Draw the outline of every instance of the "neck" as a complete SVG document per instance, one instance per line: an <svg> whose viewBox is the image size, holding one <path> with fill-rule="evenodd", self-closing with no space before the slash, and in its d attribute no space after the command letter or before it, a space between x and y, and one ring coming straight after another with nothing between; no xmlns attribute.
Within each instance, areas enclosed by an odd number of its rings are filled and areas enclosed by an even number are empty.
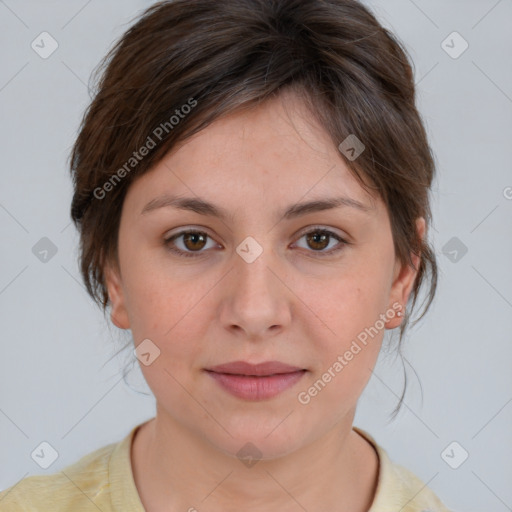
<svg viewBox="0 0 512 512"><path fill-rule="evenodd" d="M338 423L322 437L282 457L268 460L262 459L253 464L245 464L237 458L225 453L168 416L157 414L156 418L142 425L137 431L132 448L132 464L135 482L146 512L204 509L214 512L238 511L242 509L249 512L278 510L282 512L300 510L341 509L347 512L366 512L370 507L374 497L378 474L378 457L373 447L352 429L353 416Z"/></svg>

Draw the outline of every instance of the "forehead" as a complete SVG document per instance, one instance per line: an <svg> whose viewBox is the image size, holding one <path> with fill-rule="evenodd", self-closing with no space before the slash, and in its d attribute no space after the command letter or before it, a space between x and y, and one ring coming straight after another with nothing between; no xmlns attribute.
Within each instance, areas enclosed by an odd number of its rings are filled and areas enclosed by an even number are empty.
<svg viewBox="0 0 512 512"><path fill-rule="evenodd" d="M213 202L223 204L228 211L231 205L238 210L242 206L261 209L268 206L320 198L344 196L373 207L377 198L369 196L349 170L332 139L311 115L299 98L293 94L283 94L250 109L229 114L218 119L174 148L148 172L132 184L126 197L140 213L148 201L163 193L209 198Z"/></svg>

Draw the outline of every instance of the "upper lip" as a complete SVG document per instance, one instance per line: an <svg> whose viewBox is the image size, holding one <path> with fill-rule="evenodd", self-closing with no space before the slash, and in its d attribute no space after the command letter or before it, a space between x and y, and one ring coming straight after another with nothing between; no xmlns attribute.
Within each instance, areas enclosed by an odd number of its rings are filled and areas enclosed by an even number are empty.
<svg viewBox="0 0 512 512"><path fill-rule="evenodd" d="M243 361L236 361L215 366L205 369L208 371L212 371L218 373L223 373L239 375L270 376L268 375L290 373L304 370L304 369L286 364L278 361L269 361L257 364L253 364Z"/></svg>

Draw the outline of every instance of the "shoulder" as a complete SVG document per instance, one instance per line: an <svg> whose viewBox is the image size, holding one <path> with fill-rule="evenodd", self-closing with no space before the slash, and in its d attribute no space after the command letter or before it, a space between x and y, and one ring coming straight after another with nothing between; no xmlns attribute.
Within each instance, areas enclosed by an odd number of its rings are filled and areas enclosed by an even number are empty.
<svg viewBox="0 0 512 512"><path fill-rule="evenodd" d="M379 475L375 497L369 512L388 512L398 510L402 512L452 512L423 481L407 468L392 461L385 450L375 440L369 433L357 427L353 428L371 443L379 455Z"/></svg>
<svg viewBox="0 0 512 512"><path fill-rule="evenodd" d="M0 493L0 511L5 512L26 512L43 511L62 512L73 511L77 512L96 509L94 505L104 512L110 511L109 486L109 462L114 449L121 443L112 443L96 450L84 456L74 463L53 474L28 476Z"/></svg>
<svg viewBox="0 0 512 512"><path fill-rule="evenodd" d="M399 508L404 512L451 512L448 508L432 490L428 487L426 483L406 468L389 460L384 463L387 467L387 488L384 493L385 498L395 506L399 504Z"/></svg>

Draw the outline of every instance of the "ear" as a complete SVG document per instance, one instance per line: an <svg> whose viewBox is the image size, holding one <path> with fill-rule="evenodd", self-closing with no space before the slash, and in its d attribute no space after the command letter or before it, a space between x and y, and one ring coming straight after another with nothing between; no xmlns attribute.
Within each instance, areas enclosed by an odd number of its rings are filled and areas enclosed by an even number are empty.
<svg viewBox="0 0 512 512"><path fill-rule="evenodd" d="M107 263L104 272L106 285L111 305L111 320L119 329L129 329L130 325L129 319L125 303L124 291L122 286L122 282L119 269L114 267L111 263Z"/></svg>
<svg viewBox="0 0 512 512"><path fill-rule="evenodd" d="M406 310L406 305L410 294L413 288L415 280L417 276L420 260L420 256L412 253L411 257L416 270L409 265L402 265L400 261L395 262L393 283L390 293L390 307L394 310L402 312L402 316L395 316L386 323L386 329L392 329L400 325ZM416 218L416 228L419 236L422 240L425 236L426 226L425 219L422 217ZM399 309L395 308L397 304L401 305Z"/></svg>

